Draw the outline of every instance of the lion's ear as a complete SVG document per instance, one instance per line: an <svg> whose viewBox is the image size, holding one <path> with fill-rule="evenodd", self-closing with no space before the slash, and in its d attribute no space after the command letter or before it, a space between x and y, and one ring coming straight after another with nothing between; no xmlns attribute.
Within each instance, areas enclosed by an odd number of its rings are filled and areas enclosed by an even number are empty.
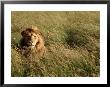
<svg viewBox="0 0 110 87"><path fill-rule="evenodd" d="M38 27L34 26L32 26L30 27L34 30L38 30Z"/></svg>
<svg viewBox="0 0 110 87"><path fill-rule="evenodd" d="M38 34L42 36L43 36L42 32L41 32L38 30L36 30L37 33L35 34Z"/></svg>
<svg viewBox="0 0 110 87"><path fill-rule="evenodd" d="M22 31L21 34L23 37L25 33L25 31Z"/></svg>

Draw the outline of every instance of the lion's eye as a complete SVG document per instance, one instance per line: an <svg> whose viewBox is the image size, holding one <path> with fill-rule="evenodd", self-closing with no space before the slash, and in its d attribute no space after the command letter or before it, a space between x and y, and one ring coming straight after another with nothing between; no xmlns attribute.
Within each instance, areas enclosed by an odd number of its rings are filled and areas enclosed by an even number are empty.
<svg viewBox="0 0 110 87"><path fill-rule="evenodd" d="M31 35L27 34L26 34L27 37Z"/></svg>
<svg viewBox="0 0 110 87"><path fill-rule="evenodd" d="M35 38L37 37L35 36L34 36Z"/></svg>

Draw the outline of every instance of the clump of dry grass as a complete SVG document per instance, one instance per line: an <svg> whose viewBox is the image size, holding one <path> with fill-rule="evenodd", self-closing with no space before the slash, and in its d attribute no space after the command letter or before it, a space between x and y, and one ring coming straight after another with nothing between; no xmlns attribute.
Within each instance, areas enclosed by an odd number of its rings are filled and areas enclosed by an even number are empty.
<svg viewBox="0 0 110 87"><path fill-rule="evenodd" d="M74 77L78 77L85 76L83 77L92 76L99 76L100 70L100 65L99 61L100 55L99 56L100 48L99 42L100 38L100 31L99 26L100 20L100 16L99 12L91 12L87 11L89 12L12 12L12 38L11 45L12 43L11 56L11 70L12 76L17 77L25 77L29 76L34 77L34 76L38 77L40 76L45 77L49 76L52 77L58 77L56 76L63 77L70 77L70 76ZM21 37L20 34L23 29L30 25L34 25L38 27L43 34L45 38L45 45L47 49L47 52L42 57L38 57L36 53L33 51L27 53L27 56L24 56L19 48L19 41Z"/></svg>

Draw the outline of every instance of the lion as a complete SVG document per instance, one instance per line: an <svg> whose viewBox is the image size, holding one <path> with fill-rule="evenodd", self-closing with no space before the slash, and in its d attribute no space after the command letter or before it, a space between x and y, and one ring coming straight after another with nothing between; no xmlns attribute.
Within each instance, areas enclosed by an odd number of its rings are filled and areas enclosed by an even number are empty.
<svg viewBox="0 0 110 87"><path fill-rule="evenodd" d="M30 27L28 28L27 28L23 31L21 33L22 37L20 41L20 44L21 48L26 50L27 48L33 50L35 50L37 54L42 55L43 55L43 54L45 50L44 42L44 38L42 34L38 29L37 27L32 28L34 27Z"/></svg>

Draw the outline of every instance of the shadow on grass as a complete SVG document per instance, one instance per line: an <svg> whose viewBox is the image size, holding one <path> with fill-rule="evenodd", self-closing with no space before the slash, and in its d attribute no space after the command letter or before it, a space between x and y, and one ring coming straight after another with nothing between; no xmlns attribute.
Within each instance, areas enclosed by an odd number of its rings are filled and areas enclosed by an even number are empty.
<svg viewBox="0 0 110 87"><path fill-rule="evenodd" d="M80 47L84 47L88 42L88 38L86 34L83 33L85 32L81 32L75 29L70 29L66 31L67 35L66 42L70 47L74 48L76 46Z"/></svg>

